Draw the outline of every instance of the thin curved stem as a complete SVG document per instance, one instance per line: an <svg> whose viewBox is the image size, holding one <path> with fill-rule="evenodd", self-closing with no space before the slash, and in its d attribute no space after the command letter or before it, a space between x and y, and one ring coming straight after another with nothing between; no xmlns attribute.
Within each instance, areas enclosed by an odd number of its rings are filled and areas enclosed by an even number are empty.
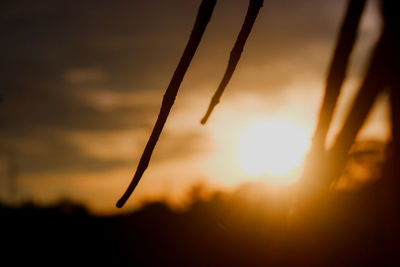
<svg viewBox="0 0 400 267"><path fill-rule="evenodd" d="M328 156L325 149L325 142L327 133L332 120L335 107L344 81L351 52L354 46L361 17L365 4L366 0L350 0L348 4L346 12L339 34L327 77L325 89L325 93L322 104L320 109L319 116L310 151L307 158L305 168L301 177L301 187L300 191L308 191L313 187L318 188L324 184L323 177L319 177L325 172L324 167L330 164L326 162Z"/></svg>
<svg viewBox="0 0 400 267"><path fill-rule="evenodd" d="M313 150L322 151L324 148L326 138L336 105L346 73L349 60L357 35L357 31L361 18L362 13L365 6L365 0L351 0L348 5L346 13L339 35L331 63L327 78L324 98L320 109L318 121L314 135L313 142Z"/></svg>
<svg viewBox="0 0 400 267"><path fill-rule="evenodd" d="M150 137L147 143L144 151L141 157L136 171L127 189L123 195L118 201L116 205L119 209L123 206L132 193L139 182L144 172L147 168L153 151L156 144L167 119L176 97L179 88L185 74L196 51L208 23L212 15L217 0L203 0L200 6L192 32L183 54L170 82L170 83L164 95L160 111Z"/></svg>
<svg viewBox="0 0 400 267"><path fill-rule="evenodd" d="M388 83L388 73L387 63L390 56L391 38L388 36L387 31L384 31L378 43L365 78L357 96L354 102L351 110L329 153L336 159L336 164L335 171L331 172L327 182L330 182L338 177L344 166L348 153L368 115L378 95Z"/></svg>
<svg viewBox="0 0 400 267"><path fill-rule="evenodd" d="M205 124L212 112L215 107L220 101L220 99L235 70L238 63L244 47L259 12L259 11L263 4L263 0L250 0L246 16L243 24L233 48L231 51L229 60L227 68L223 77L216 91L211 100L208 108L204 116L201 121L201 124Z"/></svg>

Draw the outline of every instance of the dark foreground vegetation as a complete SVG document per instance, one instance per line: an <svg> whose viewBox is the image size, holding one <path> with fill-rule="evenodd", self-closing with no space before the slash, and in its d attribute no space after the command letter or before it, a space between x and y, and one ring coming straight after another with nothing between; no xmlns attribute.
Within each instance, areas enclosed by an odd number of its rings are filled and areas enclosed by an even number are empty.
<svg viewBox="0 0 400 267"><path fill-rule="evenodd" d="M81 206L63 202L53 207L40 207L28 205L18 208L0 207L2 254L2 262L9 262L10 266L16 266L22 264L51 264L55 266L64 263L78 265L105 263L115 265L125 264L132 266L311 266L396 266L396 261L399 256L398 211L394 200L387 190L388 183L381 179L364 187L357 192L338 192L332 195L324 207L310 224L309 233L301 235L287 227L287 218L293 194L292 189L286 189L279 191L267 190L258 184L246 184L233 193L216 193L207 199L200 197L199 190L191 191L192 203L185 211L175 211L163 202L154 202L144 205L141 209L129 214L107 217L92 216Z"/></svg>

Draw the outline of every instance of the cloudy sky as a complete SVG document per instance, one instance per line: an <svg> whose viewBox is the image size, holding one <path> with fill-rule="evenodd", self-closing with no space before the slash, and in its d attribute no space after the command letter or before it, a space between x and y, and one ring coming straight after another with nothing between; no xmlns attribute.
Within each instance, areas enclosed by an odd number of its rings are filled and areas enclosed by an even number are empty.
<svg viewBox="0 0 400 267"><path fill-rule="evenodd" d="M114 204L128 185L156 118L162 97L182 53L194 22L200 0L97 1L3 0L0 5L1 30L2 36L0 69L2 101L0 105L0 197L4 201L32 200L43 203L69 198L86 204L95 212L115 212ZM243 182L261 178L251 176L238 167L236 154L238 137L253 120L288 121L299 126L311 138L323 90L325 76L347 1L341 0L266 0L252 31L237 69L222 99L206 126L201 126L199 122L225 70L230 51L242 24L248 3L244 0L218 0L213 15L197 52L185 77L174 106L152 158L150 165L134 195L127 203L127 209L137 206L145 199L156 197L166 198L173 202L179 202L192 184L202 182L214 188L230 188ZM331 136L337 131L358 86L381 25L375 2L369 1L362 23L356 49L353 53L350 69ZM388 137L386 98L383 94L360 137L384 139Z"/></svg>

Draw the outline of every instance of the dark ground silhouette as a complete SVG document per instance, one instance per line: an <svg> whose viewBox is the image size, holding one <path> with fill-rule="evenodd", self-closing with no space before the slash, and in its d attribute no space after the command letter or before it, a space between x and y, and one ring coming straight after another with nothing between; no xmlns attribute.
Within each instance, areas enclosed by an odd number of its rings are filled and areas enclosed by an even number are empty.
<svg viewBox="0 0 400 267"><path fill-rule="evenodd" d="M390 182L383 177L367 184L357 191L336 191L331 194L316 220L310 223L310 230L305 237L289 230L287 220L294 194L294 188L286 188L279 190L269 190L260 184L254 183L245 184L233 193L214 193L206 199L201 197L201 188L194 188L189 195L192 200L186 210L176 211L163 202L149 202L138 210L128 214L105 217L93 216L80 206L67 201L62 202L52 207L40 207L28 204L18 208L0 207L2 237L2 262L9 262L13 265L24 264L51 264L70 263L76 265L84 263L92 265L100 263L116 265L124 263L130 266L308 266L396 266L400 251L398 242L399 238L397 202L389 192Z"/></svg>

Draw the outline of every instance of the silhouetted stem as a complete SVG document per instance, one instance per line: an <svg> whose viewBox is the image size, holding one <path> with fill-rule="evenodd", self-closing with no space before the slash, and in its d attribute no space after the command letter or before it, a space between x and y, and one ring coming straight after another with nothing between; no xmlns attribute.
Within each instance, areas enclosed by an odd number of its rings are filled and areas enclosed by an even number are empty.
<svg viewBox="0 0 400 267"><path fill-rule="evenodd" d="M396 181L397 188L397 192L400 193L400 189L399 187L400 183L399 179L400 175L400 163L399 165L400 159L400 83L398 80L393 86L390 91L391 113L392 135L392 164L391 169L392 176ZM399 196L400 200L400 194Z"/></svg>
<svg viewBox="0 0 400 267"><path fill-rule="evenodd" d="M224 91L234 72L239 60L248 37L251 31L260 9L263 4L263 0L250 0L246 16L243 24L233 48L231 51L229 60L228 65L222 80L219 85L217 90L212 98L206 113L202 119L200 124L205 124L212 112L215 107L219 102L222 95Z"/></svg>
<svg viewBox="0 0 400 267"><path fill-rule="evenodd" d="M139 182L144 172L147 168L153 151L163 128L176 97L179 88L185 74L201 40L206 27L212 15L217 0L203 0L200 6L192 32L183 54L170 82L170 83L164 95L160 111L157 120L141 157L136 171L132 180L124 194L117 203L117 207L122 207L132 193Z"/></svg>
<svg viewBox="0 0 400 267"><path fill-rule="evenodd" d="M294 215L294 220L299 219L305 222L312 221L315 214L313 213L314 207L321 205L325 195L332 181L339 176L347 159L347 153L354 140L355 136L365 119L382 84L377 71L381 63L381 57L380 53L381 45L378 45L373 56L368 72L355 102L343 128L332 150L328 152L325 149L325 142L327 133L332 120L333 113L337 102L346 73L349 58L355 42L358 27L363 9L365 5L365 0L350 0L341 29L329 71L326 83L324 99L321 107L318 121L314 136L312 145L301 180L295 211L301 215Z"/></svg>
<svg viewBox="0 0 400 267"><path fill-rule="evenodd" d="M391 44L393 41L388 31L384 30L382 36L379 41L376 48L368 71L350 112L344 124L342 129L339 133L333 146L330 153L336 160L336 171L331 174L331 180L336 179L342 170L346 161L347 155L358 133L365 121L367 116L371 110L378 93L382 91L388 84L389 61L393 50Z"/></svg>
<svg viewBox="0 0 400 267"><path fill-rule="evenodd" d="M361 15L365 5L366 0L351 0L348 5L346 13L339 35L335 50L328 74L326 84L324 98L320 110L319 117L313 140L313 147L312 151L323 151L327 133L329 129L334 111L341 89L345 77L350 56L352 50L356 39L358 26L361 18Z"/></svg>
<svg viewBox="0 0 400 267"><path fill-rule="evenodd" d="M400 164L400 77L399 73L400 67L400 20L396 6L398 5L398 1L391 1L387 0L382 2L383 11L385 15L385 25L391 35L390 38L391 39L390 60L387 64L388 66L388 71L387 71L389 79L391 109L392 143L392 153L391 158L392 164L390 172L392 173L392 177L395 182L395 186L397 191L397 200L400 205Z"/></svg>
<svg viewBox="0 0 400 267"><path fill-rule="evenodd" d="M340 158L347 154L367 116L379 92L386 87L391 87L392 125L394 156L397 157L399 142L399 126L398 115L399 93L395 90L399 88L399 83L400 55L399 51L400 41L400 22L396 7L396 1L388 0L384 0L382 3L384 22L384 26L383 31L376 48L366 77L349 115L331 150L333 154ZM343 163L337 167L340 172Z"/></svg>
<svg viewBox="0 0 400 267"><path fill-rule="evenodd" d="M327 133L332 120L333 113L338 99L345 76L351 52L353 48L357 34L358 27L365 4L365 0L350 0L344 18L339 34L337 42L326 80L325 93L320 110L318 121L314 135L312 144L303 173L300 179L300 185L298 201L307 203L306 206L313 201L307 201L308 196L314 198L313 194L326 188L328 184L326 182L326 175L333 170L332 162L324 147Z"/></svg>
<svg viewBox="0 0 400 267"><path fill-rule="evenodd" d="M303 198L309 198L304 195L310 195L315 194L320 195L327 190L332 182L339 177L347 161L348 153L359 131L372 107L375 100L378 94L384 87L386 78L385 73L385 51L388 47L389 41L384 33L379 41L372 58L367 73L345 122L334 143L330 151L321 153L311 161L307 163L306 169L302 177L302 189L301 193Z"/></svg>

